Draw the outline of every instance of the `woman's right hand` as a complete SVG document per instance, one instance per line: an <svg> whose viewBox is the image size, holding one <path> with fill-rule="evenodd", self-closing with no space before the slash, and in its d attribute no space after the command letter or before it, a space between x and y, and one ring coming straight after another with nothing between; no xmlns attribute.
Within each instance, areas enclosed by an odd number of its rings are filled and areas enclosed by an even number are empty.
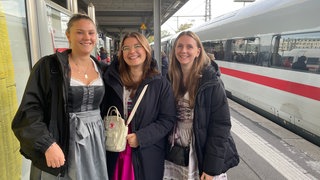
<svg viewBox="0 0 320 180"><path fill-rule="evenodd" d="M46 151L45 153L47 165L48 167L57 168L58 168L62 166L65 164L65 159L64 154L62 150L57 143L54 142Z"/></svg>

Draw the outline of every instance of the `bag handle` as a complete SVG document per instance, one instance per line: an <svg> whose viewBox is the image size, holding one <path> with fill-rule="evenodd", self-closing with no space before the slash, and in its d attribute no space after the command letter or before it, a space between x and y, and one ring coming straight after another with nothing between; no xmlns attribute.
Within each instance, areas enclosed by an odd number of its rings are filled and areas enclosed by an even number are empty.
<svg viewBox="0 0 320 180"><path fill-rule="evenodd" d="M107 112L107 116L109 116L110 112L112 115L112 112L115 112L118 117L121 117L120 113L117 108L116 106L110 106Z"/></svg>
<svg viewBox="0 0 320 180"><path fill-rule="evenodd" d="M145 85L142 91L139 96L137 101L134 106L131 113L130 114L126 124L126 126L128 126L132 119L141 101L141 100L145 93L147 89L148 85L149 84Z"/></svg>

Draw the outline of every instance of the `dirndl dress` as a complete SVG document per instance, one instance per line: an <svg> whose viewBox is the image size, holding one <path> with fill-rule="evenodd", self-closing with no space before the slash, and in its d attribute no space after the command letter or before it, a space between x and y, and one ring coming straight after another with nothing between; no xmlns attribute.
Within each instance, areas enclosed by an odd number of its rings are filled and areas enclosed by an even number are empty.
<svg viewBox="0 0 320 180"><path fill-rule="evenodd" d="M41 171L41 179L46 180L55 180L59 179L64 180L108 180L105 145L105 136L104 123L101 117L99 107L105 92L103 81L99 75L99 78L93 81L89 85L85 85L81 82L71 78L70 87L68 93L68 108L70 120L70 136L69 145L68 166L67 171L64 177L57 177L43 171Z"/></svg>

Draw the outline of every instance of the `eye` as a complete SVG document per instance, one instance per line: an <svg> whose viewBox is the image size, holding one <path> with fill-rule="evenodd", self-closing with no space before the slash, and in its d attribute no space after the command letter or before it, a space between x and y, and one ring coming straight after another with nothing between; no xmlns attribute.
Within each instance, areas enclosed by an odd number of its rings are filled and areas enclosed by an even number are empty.
<svg viewBox="0 0 320 180"><path fill-rule="evenodd" d="M138 44L134 45L135 50L136 49L139 49L143 47L139 44Z"/></svg>
<svg viewBox="0 0 320 180"><path fill-rule="evenodd" d="M189 49L193 49L193 46L191 45L187 45L188 50Z"/></svg>
<svg viewBox="0 0 320 180"><path fill-rule="evenodd" d="M122 51L129 51L131 49L127 46L123 46L122 49Z"/></svg>
<svg viewBox="0 0 320 180"><path fill-rule="evenodd" d="M177 48L182 48L184 46L181 45L177 45Z"/></svg>

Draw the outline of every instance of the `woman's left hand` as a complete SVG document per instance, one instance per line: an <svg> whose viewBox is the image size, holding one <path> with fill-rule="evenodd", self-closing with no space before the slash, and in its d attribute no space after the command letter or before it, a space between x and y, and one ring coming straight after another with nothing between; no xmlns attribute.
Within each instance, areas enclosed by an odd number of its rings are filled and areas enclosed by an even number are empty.
<svg viewBox="0 0 320 180"><path fill-rule="evenodd" d="M203 180L213 180L214 178L214 176L211 176L207 174L204 172L203 172L200 179Z"/></svg>
<svg viewBox="0 0 320 180"><path fill-rule="evenodd" d="M138 147L139 143L138 142L137 137L135 133L130 133L132 134L128 134L127 137L128 145L129 143L130 147L134 148Z"/></svg>

